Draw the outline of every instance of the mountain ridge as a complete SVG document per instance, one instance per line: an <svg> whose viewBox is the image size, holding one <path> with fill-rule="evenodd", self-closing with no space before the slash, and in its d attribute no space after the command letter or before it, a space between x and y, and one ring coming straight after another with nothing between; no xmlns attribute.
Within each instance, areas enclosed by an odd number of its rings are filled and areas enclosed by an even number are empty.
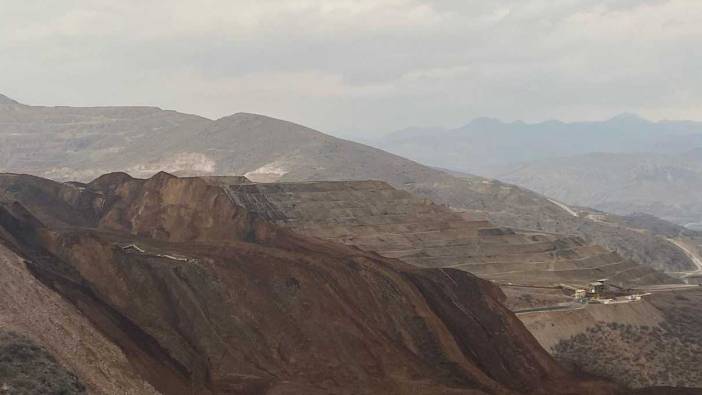
<svg viewBox="0 0 702 395"><path fill-rule="evenodd" d="M23 118L16 118L13 111L0 112L0 118L9 117L0 128L0 170L7 172L23 172L60 180L88 181L103 173L123 171L138 177L147 177L164 170L179 175L219 175L246 176L256 181L354 180L377 179L442 204L483 215L498 225L568 234L575 234L619 252L624 256L663 270L681 271L694 266L685 254L668 242L630 230L614 237L611 229L583 218L575 218L542 196L511 185L471 175L458 177L420 164L380 149L330 136L295 123L249 113L233 114L215 121L170 111L156 111L146 116L138 112L115 109L36 108L29 106ZM121 118L117 121L111 118L104 119L105 114Z"/></svg>

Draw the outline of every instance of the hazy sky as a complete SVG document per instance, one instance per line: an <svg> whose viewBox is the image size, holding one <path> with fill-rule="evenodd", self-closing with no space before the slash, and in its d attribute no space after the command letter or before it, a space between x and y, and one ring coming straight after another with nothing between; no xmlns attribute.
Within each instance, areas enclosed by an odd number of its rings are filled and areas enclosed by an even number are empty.
<svg viewBox="0 0 702 395"><path fill-rule="evenodd" d="M555 118L567 120L602 119L626 110L651 118L702 118L702 0L458 0L436 1L393 0L255 1L219 0L101 0L87 1L55 0L0 0L0 92L28 104L105 105L148 104L214 118L240 111L256 112L283 118L337 134L386 132L412 125L456 126L480 115L534 121Z"/></svg>

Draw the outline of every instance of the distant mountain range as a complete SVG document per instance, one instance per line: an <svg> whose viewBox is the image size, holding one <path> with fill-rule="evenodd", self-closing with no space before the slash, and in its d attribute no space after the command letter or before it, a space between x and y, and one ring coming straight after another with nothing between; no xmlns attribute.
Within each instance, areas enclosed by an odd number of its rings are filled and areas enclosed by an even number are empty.
<svg viewBox="0 0 702 395"><path fill-rule="evenodd" d="M685 153L671 155L655 154L619 154L597 153L561 158L548 159L525 163L493 175L505 181L518 184L563 201L578 205L589 206L613 213L626 214L633 212L643 212L652 214L676 223L694 227L702 221L702 149L696 149Z"/></svg>
<svg viewBox="0 0 702 395"><path fill-rule="evenodd" d="M573 212L539 194L508 184L476 176L451 174L369 146L336 138L300 125L255 114L239 113L216 120L150 107L108 107L88 108L28 106L2 96L0 103L0 172L27 173L62 181L88 181L102 174L114 171L124 171L136 177L148 177L160 171L181 175L243 175L255 181L368 180L383 180L395 187L463 211L476 218L487 218L497 225L579 236L617 251L624 257L668 271L682 271L696 268L686 253L655 232L613 226Z"/></svg>
<svg viewBox="0 0 702 395"><path fill-rule="evenodd" d="M620 214L642 212L658 216L676 223L693 227L702 221L702 204L699 198L702 194L702 122L670 121L651 122L632 114L622 114L606 121L568 123L553 121L531 124L520 122L505 123L498 120L485 118L477 119L460 128L450 130L437 128L409 129L389 134L373 144L383 149L431 165L491 177L522 186L569 204L591 207Z"/></svg>

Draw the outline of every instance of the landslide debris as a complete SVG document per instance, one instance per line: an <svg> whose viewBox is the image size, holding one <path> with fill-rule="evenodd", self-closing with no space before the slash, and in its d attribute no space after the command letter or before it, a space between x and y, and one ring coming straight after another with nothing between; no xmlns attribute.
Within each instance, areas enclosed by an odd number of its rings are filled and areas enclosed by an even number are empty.
<svg viewBox="0 0 702 395"><path fill-rule="evenodd" d="M601 381L577 378L563 370L538 344L520 322L503 304L504 296L497 287L464 271L445 269L422 269L349 246L302 235L278 226L234 203L223 188L198 178L179 178L163 173L143 181L121 174L109 174L89 184L62 184L20 176L1 176L3 188L15 191L4 196L0 205L0 228L10 247L26 258L28 267L35 277L69 301L109 339L122 350L135 370L160 392L170 394L366 394L581 393L615 393L617 387Z"/></svg>

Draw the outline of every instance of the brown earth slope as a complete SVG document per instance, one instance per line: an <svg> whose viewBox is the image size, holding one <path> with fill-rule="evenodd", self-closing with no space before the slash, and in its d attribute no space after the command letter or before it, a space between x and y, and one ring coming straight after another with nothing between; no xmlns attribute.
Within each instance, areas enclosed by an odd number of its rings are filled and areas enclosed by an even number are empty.
<svg viewBox="0 0 702 395"><path fill-rule="evenodd" d="M636 264L600 247L585 243L577 238L534 232L516 232L494 226L464 213L458 213L377 181L281 183L256 184L243 180L209 180L220 185L228 184L227 191L237 203L271 220L305 234L335 240L386 256L396 257L420 267L454 268L467 271L499 283L509 297L506 304L516 310L570 303L567 309L518 314L540 343L568 366L633 386L701 386L698 366L702 363L695 334L702 330L702 321L694 319L693 298L684 307L678 298L665 297L665 292L630 303L581 305L558 290L546 288L563 283L583 287L596 278L605 277L624 286L647 288L646 284L675 281L647 267ZM661 300L673 300L669 305L650 304ZM694 291L681 292L691 299Z"/></svg>
<svg viewBox="0 0 702 395"><path fill-rule="evenodd" d="M577 379L560 368L501 302L504 297L498 288L463 271L422 269L346 246L292 233L233 203L224 189L200 179L183 179L161 173L148 180L137 180L122 174L110 174L90 184L61 184L26 176L4 175L0 177L0 233L8 246L27 259L27 267L36 278L71 303L100 333L120 348L134 369L160 392L170 394L331 394L392 393L441 394L498 393L615 393L613 385Z"/></svg>

